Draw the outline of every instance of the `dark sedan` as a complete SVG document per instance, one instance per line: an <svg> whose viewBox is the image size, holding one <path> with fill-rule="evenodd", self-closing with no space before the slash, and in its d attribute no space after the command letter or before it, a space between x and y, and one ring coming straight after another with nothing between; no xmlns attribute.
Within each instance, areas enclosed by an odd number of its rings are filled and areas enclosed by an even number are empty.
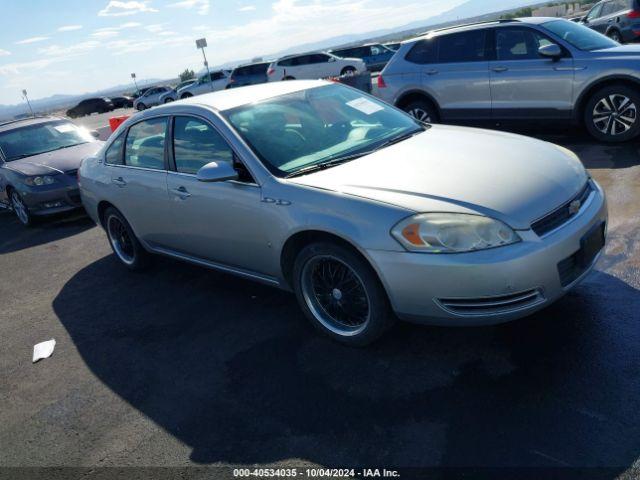
<svg viewBox="0 0 640 480"><path fill-rule="evenodd" d="M26 226L30 226L36 217L73 210L82 206L77 181L77 171L82 160L86 157L94 155L104 143L96 140L97 132L91 132L64 119L53 117L42 117L9 122L0 125L0 201L12 208L20 222Z"/></svg>
<svg viewBox="0 0 640 480"><path fill-rule="evenodd" d="M89 98L82 101L72 108L67 111L66 115L71 118L75 118L91 114L92 113L105 113L114 110L114 105L110 98Z"/></svg>
<svg viewBox="0 0 640 480"><path fill-rule="evenodd" d="M121 96L117 97L111 97L110 99L113 105L114 109L121 108L129 108L133 107L133 103L134 99L132 97L126 96Z"/></svg>

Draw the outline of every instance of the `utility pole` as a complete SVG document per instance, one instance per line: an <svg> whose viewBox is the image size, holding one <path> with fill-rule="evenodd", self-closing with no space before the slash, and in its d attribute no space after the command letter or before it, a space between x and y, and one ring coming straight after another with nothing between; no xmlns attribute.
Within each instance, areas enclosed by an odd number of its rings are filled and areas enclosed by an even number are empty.
<svg viewBox="0 0 640 480"><path fill-rule="evenodd" d="M139 94L140 91L138 86L137 84L136 77L136 73L131 73L131 77L133 80L134 84L136 88L136 94Z"/></svg>
<svg viewBox="0 0 640 480"><path fill-rule="evenodd" d="M209 65L205 54L205 47L207 47L207 43L206 38L196 39L196 47L201 50L203 55L204 61L204 66L206 67L208 82L209 80L211 92L212 90L213 92L213 81L212 81L209 69Z"/></svg>
<svg viewBox="0 0 640 480"><path fill-rule="evenodd" d="M26 101L32 117L35 117L35 115L29 100L28 98L27 91L26 89L23 89L22 92L23 97Z"/></svg>

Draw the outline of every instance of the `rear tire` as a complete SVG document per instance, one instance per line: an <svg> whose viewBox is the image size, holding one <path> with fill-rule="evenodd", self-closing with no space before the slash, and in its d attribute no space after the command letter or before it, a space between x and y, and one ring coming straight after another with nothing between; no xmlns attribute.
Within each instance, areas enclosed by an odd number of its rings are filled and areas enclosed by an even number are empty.
<svg viewBox="0 0 640 480"><path fill-rule="evenodd" d="M129 224L121 213L112 206L105 211L104 218L104 224L110 244L115 255L122 265L132 271L141 271L148 267L150 260L150 255L141 244L135 235Z"/></svg>
<svg viewBox="0 0 640 480"><path fill-rule="evenodd" d="M430 101L419 99L410 102L402 108L406 112L413 117L418 120L425 123L439 123L439 118L437 110Z"/></svg>
<svg viewBox="0 0 640 480"><path fill-rule="evenodd" d="M396 319L392 311L385 291L373 268L359 255L350 249L337 244L326 242L309 244L298 253L293 270L293 286L299 305L314 327L324 334L341 343L352 346L365 346L376 340L394 324Z"/></svg>
<svg viewBox="0 0 640 480"><path fill-rule="evenodd" d="M619 31L615 29L611 29L607 34L608 37L618 43L622 44L622 37Z"/></svg>
<svg viewBox="0 0 640 480"><path fill-rule="evenodd" d="M584 122L589 134L599 141L611 143L625 142L636 138L640 133L640 120L638 116L640 108L640 93L636 90L625 85L612 85L599 90L587 101L584 112Z"/></svg>
<svg viewBox="0 0 640 480"><path fill-rule="evenodd" d="M289 76L285 76L283 79L283 81L295 80L295 77Z"/></svg>
<svg viewBox="0 0 640 480"><path fill-rule="evenodd" d="M343 68L340 74L340 76L350 75L354 75L357 73L357 69L355 67L351 66L348 66Z"/></svg>
<svg viewBox="0 0 640 480"><path fill-rule="evenodd" d="M184 99L189 98L193 96L191 93L185 93L179 98Z"/></svg>
<svg viewBox="0 0 640 480"><path fill-rule="evenodd" d="M164 102L166 104L170 103L174 101L174 99L170 98L166 98Z"/></svg>

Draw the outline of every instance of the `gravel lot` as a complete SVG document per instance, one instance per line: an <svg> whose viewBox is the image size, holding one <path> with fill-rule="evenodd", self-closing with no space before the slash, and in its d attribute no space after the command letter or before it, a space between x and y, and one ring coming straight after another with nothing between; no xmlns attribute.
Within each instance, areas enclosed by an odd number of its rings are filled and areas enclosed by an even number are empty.
<svg viewBox="0 0 640 480"><path fill-rule="evenodd" d="M608 467L603 478L612 478L640 464L640 224L640 149L637 143L619 146L597 145L579 132L533 134L575 150L608 194L610 214L608 247L596 270L580 287L551 307L524 320L497 327L454 329L401 325L369 349L348 349L318 336L305 321L291 294L163 258L145 274L128 274L112 256L104 232L85 217L57 218L27 231L9 213L0 213L0 306L0 466L185 466L192 465L459 466ZM33 344L52 338L58 342L52 358L31 364Z"/></svg>

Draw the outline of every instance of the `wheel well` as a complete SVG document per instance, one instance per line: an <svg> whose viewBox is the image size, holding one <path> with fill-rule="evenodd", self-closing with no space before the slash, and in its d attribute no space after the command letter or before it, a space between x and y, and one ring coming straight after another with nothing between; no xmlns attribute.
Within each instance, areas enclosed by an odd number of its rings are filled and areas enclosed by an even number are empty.
<svg viewBox="0 0 640 480"><path fill-rule="evenodd" d="M287 240L283 247L280 260L282 273L284 278L291 288L294 263L299 252L305 247L310 244L318 242L325 242L337 244L348 249L365 260L367 264L371 266L369 260L352 244L346 240L336 235L327 232L311 230L296 233ZM374 273L378 274L372 266Z"/></svg>
<svg viewBox="0 0 640 480"><path fill-rule="evenodd" d="M412 102L420 100L428 102L436 111L440 116L440 110L438 104L428 95L422 92L415 91L404 94L396 103L396 106L401 109L403 109Z"/></svg>
<svg viewBox="0 0 640 480"><path fill-rule="evenodd" d="M593 94L600 89L614 85L621 85L638 90L640 90L640 82L629 78L611 78L609 79L605 79L594 84L588 87L588 89L583 92L578 102L578 107L576 111L577 118L576 119L580 124L584 124L584 116L586 105Z"/></svg>
<svg viewBox="0 0 640 480"><path fill-rule="evenodd" d="M100 201L97 208L98 216L101 226L105 227L104 222L104 214L106 210L110 207L111 207L115 208L115 206L110 203L106 201Z"/></svg>

